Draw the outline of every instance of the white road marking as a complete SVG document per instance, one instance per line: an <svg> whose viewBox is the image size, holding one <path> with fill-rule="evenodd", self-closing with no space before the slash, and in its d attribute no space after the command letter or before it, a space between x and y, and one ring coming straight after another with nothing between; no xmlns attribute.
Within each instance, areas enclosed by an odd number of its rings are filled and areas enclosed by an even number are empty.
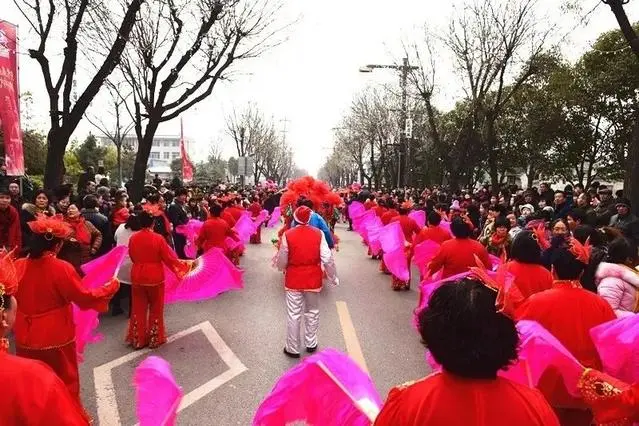
<svg viewBox="0 0 639 426"><path fill-rule="evenodd" d="M209 321L206 321L170 336L167 340L167 344L190 334L200 331L204 334L211 345L225 363L229 369L190 392L184 396L179 407L178 412L186 408L248 369L244 365L223 340ZM116 394L112 378L112 370L117 367L147 354L153 350L148 349L138 350L94 368L94 376L97 408L98 424L102 426L121 426Z"/></svg>
<svg viewBox="0 0 639 426"><path fill-rule="evenodd" d="M347 351L350 357L354 359L361 368L367 373L369 372L354 326L346 303L342 301L337 301L336 304L339 318Z"/></svg>

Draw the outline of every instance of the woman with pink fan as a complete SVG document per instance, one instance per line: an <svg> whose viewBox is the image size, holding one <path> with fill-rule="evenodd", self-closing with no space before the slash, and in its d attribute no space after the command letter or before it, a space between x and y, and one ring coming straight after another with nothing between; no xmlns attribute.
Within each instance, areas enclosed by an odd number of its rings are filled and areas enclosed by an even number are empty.
<svg viewBox="0 0 639 426"><path fill-rule="evenodd" d="M258 217L262 211L262 206L259 202L259 198L256 196L254 196L251 203L248 208L248 210L251 214L252 218L255 222ZM261 221L260 224L256 226L256 232L250 236L250 244L261 244Z"/></svg>
<svg viewBox="0 0 639 426"><path fill-rule="evenodd" d="M375 426L411 426L434 425L458 426L475 425L508 426L559 426L558 420L547 402L539 391L498 376L498 372L516 361L519 336L513 320L496 310L497 292L477 280L468 278L444 284L433 293L427 308L419 314L419 329L422 339L436 362L443 366L443 370L418 381L399 386L390 391L389 396L375 422Z"/></svg>
<svg viewBox="0 0 639 426"><path fill-rule="evenodd" d="M142 211L139 216L141 230L131 237L129 244L129 254L133 265L131 270L132 292L132 308L126 340L134 349L141 349L147 346L154 348L159 346L166 342L166 337L164 323L164 266L168 267L180 277L187 273L192 262L179 260L174 252L168 245L162 236L153 232L154 219L152 215Z"/></svg>
<svg viewBox="0 0 639 426"><path fill-rule="evenodd" d="M228 239L235 242L239 240L237 234L221 216L223 211L222 207L218 203L213 203L210 208L211 216L203 225L197 238L196 243L200 252L204 253L213 248L221 249L231 260L231 252L234 247L229 247Z"/></svg>

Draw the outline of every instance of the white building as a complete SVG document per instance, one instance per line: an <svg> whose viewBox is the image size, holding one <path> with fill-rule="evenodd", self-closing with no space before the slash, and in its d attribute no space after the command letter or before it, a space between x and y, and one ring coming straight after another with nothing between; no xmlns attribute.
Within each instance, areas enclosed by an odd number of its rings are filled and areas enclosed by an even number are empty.
<svg viewBox="0 0 639 426"><path fill-rule="evenodd" d="M180 144L180 135L155 135L152 143L152 147L148 161L148 172L152 175L158 174L163 179L169 179L171 175L170 163L174 160L181 157ZM130 147L136 153L138 149L138 142L136 136L128 136L123 141L123 145ZM107 138L103 136L97 136L98 146L108 146L113 143ZM188 154L191 150L192 140L185 139L185 147Z"/></svg>

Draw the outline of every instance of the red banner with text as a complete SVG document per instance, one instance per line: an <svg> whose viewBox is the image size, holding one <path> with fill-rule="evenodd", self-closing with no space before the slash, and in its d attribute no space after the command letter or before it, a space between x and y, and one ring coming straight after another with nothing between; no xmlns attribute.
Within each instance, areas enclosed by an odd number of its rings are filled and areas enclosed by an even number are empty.
<svg viewBox="0 0 639 426"><path fill-rule="evenodd" d="M194 173L193 165L189 158L188 153L186 149L183 131L183 124L181 119L180 122L180 146L182 161L182 181L185 183L192 182Z"/></svg>
<svg viewBox="0 0 639 426"><path fill-rule="evenodd" d="M17 51L18 47L17 38L17 27L5 21L0 20L0 123L3 133L5 157L6 174L10 176L19 176L24 175L24 164L22 135L20 123Z"/></svg>

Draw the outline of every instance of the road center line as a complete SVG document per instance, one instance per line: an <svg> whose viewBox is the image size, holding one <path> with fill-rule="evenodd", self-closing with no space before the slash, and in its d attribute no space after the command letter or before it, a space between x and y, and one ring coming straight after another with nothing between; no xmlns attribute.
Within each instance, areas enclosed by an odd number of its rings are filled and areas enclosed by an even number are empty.
<svg viewBox="0 0 639 426"><path fill-rule="evenodd" d="M336 305L347 351L349 356L354 359L359 366L367 373L369 372L354 326L347 306L346 302L337 300Z"/></svg>

